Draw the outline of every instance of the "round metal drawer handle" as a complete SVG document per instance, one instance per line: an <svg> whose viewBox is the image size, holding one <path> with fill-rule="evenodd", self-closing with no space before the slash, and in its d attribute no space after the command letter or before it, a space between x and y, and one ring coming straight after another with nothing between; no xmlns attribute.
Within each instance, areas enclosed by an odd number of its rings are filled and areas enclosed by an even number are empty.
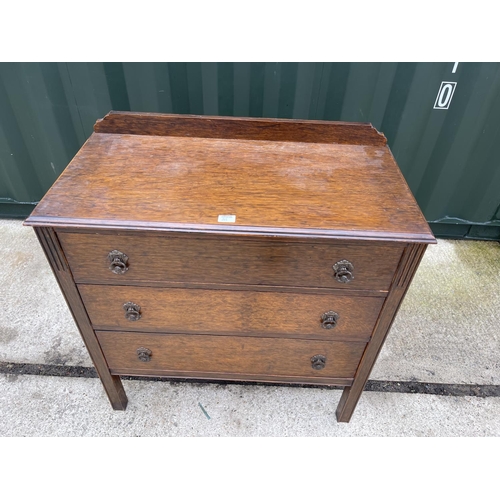
<svg viewBox="0 0 500 500"><path fill-rule="evenodd" d="M142 347L141 347L136 350L136 352L139 360L143 362L148 362L151 360L152 352L150 349Z"/></svg>
<svg viewBox="0 0 500 500"><path fill-rule="evenodd" d="M326 356L322 355L316 355L311 358L311 364L312 368L316 370L320 370L324 368L326 364Z"/></svg>
<svg viewBox="0 0 500 500"><path fill-rule="evenodd" d="M327 329L331 329L335 327L337 323L339 316L339 314L333 311L330 311L323 313L321 317L321 323L323 328Z"/></svg>
<svg viewBox="0 0 500 500"><path fill-rule="evenodd" d="M343 283L348 283L354 279L353 270L354 272L354 267L350 261L346 260L341 260L333 265L334 276L337 281Z"/></svg>
<svg viewBox="0 0 500 500"><path fill-rule="evenodd" d="M112 250L108 255L108 259L110 263L109 269L116 274L123 274L127 272L129 268L128 267L128 256L125 254L117 250Z"/></svg>
<svg viewBox="0 0 500 500"><path fill-rule="evenodd" d="M132 302L128 302L124 304L123 303L123 308L125 311L125 318L130 321L138 321L141 317L140 308L141 310L140 306Z"/></svg>

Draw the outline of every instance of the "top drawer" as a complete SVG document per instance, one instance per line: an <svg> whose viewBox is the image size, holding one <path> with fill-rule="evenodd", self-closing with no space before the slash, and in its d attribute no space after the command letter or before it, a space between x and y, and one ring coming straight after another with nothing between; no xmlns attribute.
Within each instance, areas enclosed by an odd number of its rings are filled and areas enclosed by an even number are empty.
<svg viewBox="0 0 500 500"><path fill-rule="evenodd" d="M158 235L90 234L59 232L58 235L76 282L81 283L123 284L130 283L179 283L269 285L282 286L351 289L388 290L402 253L403 245L377 243L373 244L340 243L306 243L275 241L253 241L236 237L212 238ZM350 264L343 273L344 279L334 271L335 264L347 260ZM118 255L114 265L115 273L109 268L113 266L109 254L115 250L127 256L122 258Z"/></svg>

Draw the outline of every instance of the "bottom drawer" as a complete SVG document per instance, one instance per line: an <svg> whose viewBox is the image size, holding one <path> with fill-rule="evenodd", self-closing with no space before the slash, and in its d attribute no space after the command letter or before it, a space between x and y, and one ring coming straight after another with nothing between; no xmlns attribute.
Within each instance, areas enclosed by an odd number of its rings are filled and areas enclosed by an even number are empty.
<svg viewBox="0 0 500 500"><path fill-rule="evenodd" d="M298 383L324 383L348 385L354 376L366 344L362 342L315 341L292 339L202 335L106 332L100 331L97 335L108 364L112 373L126 375L156 375L220 379L270 381L286 381Z"/></svg>

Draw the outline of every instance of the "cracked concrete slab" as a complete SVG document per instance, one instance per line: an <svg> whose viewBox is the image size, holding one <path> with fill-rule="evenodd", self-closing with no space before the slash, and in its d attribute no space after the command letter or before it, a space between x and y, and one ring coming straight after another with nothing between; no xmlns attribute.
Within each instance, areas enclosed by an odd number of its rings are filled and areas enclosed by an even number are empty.
<svg viewBox="0 0 500 500"><path fill-rule="evenodd" d="M335 410L342 391L336 390L286 387L192 384L139 381L123 381L129 398L129 407L123 412L112 411L97 379L80 379L32 376L18 376L9 380L9 376L0 374L0 436L272 436L500 436L500 398L459 397L365 392L350 423L340 424L336 422Z"/></svg>

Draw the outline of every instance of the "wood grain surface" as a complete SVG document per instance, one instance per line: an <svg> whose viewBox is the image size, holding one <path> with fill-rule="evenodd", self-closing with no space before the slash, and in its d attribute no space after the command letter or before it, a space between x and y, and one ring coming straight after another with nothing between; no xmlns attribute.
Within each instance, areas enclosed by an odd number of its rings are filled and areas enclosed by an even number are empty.
<svg viewBox="0 0 500 500"><path fill-rule="evenodd" d="M78 285L79 290L95 329L161 332L186 332L208 334L285 336L301 338L336 339L368 341L385 298L378 297L351 297L290 293L164 288L125 286ZM135 322L126 319L123 304L132 302L140 306L141 318ZM333 329L322 328L321 315L332 310L340 315L337 324Z"/></svg>
<svg viewBox="0 0 500 500"><path fill-rule="evenodd" d="M339 122L312 120L299 120L235 117L183 115L131 112L120 112L112 111L102 119L97 121L93 131L101 133L128 134L229 139L281 141L323 143L379 145L386 145L386 138L369 123Z"/></svg>
<svg viewBox="0 0 500 500"><path fill-rule="evenodd" d="M121 284L170 282L179 283L267 285L336 288L342 290L370 290L387 291L401 256L404 245L372 244L363 246L350 243L338 244L259 241L242 240L234 237L221 237L216 239L178 238L155 234L149 236L85 234L59 232L59 237L77 282L84 283ZM348 283L341 283L334 278L333 265L345 258L354 265L354 279ZM115 274L109 268L108 254L113 250L118 250L128 256L128 271L124 274Z"/></svg>
<svg viewBox="0 0 500 500"><path fill-rule="evenodd" d="M226 230L279 232L291 230L299 234L367 234L374 238L408 240L435 240L388 148L384 146L265 141L187 137L128 135L94 133L38 205L26 223L33 224L62 223L68 226L91 224L110 225L136 228L153 226L164 229L188 229L202 231L211 226L222 232ZM235 223L220 224L219 215L235 215Z"/></svg>
<svg viewBox="0 0 500 500"><path fill-rule="evenodd" d="M97 335L111 371L162 372L168 376L170 371L180 375L184 372L218 373L278 376L336 378L352 378L365 347L365 343L355 342L328 342L287 339L191 335L130 333L131 332L108 332L98 331ZM311 358L316 355L326 356L325 368L319 370L312 369ZM136 350L142 347L149 349L152 353L150 362L139 361Z"/></svg>

